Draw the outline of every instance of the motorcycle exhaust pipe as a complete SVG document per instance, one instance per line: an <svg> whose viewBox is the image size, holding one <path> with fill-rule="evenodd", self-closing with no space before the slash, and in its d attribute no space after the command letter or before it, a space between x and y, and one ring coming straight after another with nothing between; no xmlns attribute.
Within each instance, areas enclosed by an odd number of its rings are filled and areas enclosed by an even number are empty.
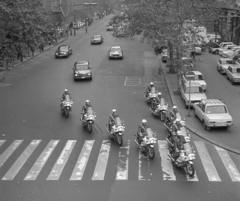
<svg viewBox="0 0 240 201"><path fill-rule="evenodd" d="M171 158L171 160L175 162L175 158L174 160L170 154L166 154Z"/></svg>
<svg viewBox="0 0 240 201"><path fill-rule="evenodd" d="M174 146L168 139L167 137L166 140L172 147Z"/></svg>
<svg viewBox="0 0 240 201"><path fill-rule="evenodd" d="M135 142L139 147L140 149L141 147L137 141L136 139L134 140Z"/></svg>

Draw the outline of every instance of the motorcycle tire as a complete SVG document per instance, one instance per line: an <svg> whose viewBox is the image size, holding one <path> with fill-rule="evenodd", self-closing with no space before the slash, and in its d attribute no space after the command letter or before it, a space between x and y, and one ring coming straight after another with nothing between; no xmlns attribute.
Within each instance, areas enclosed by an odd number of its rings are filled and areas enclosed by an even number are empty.
<svg viewBox="0 0 240 201"><path fill-rule="evenodd" d="M69 110L67 109L65 109L65 115L67 119L69 116Z"/></svg>
<svg viewBox="0 0 240 201"><path fill-rule="evenodd" d="M166 114L162 112L160 114L160 120L163 122L165 122L166 116Z"/></svg>
<svg viewBox="0 0 240 201"><path fill-rule="evenodd" d="M88 122L87 124L87 128L89 133L92 133L92 124Z"/></svg>
<svg viewBox="0 0 240 201"><path fill-rule="evenodd" d="M195 173L195 169L193 164L187 163L186 168L186 172L189 176L190 177L194 177Z"/></svg>
<svg viewBox="0 0 240 201"><path fill-rule="evenodd" d="M148 155L150 159L154 159L155 155L155 151L154 148L153 148L149 146L148 147Z"/></svg>
<svg viewBox="0 0 240 201"><path fill-rule="evenodd" d="M120 147L121 146L122 146L123 143L123 139L121 135L117 135L117 141Z"/></svg>

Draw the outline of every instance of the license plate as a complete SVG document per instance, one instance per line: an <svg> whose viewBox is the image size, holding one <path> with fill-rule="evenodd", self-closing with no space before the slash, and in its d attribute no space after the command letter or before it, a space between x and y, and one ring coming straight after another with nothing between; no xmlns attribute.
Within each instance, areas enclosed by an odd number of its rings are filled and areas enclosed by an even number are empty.
<svg viewBox="0 0 240 201"><path fill-rule="evenodd" d="M226 123L222 122L218 122L220 123L216 123L216 126L226 126Z"/></svg>
<svg viewBox="0 0 240 201"><path fill-rule="evenodd" d="M81 77L83 79L86 77Z"/></svg>

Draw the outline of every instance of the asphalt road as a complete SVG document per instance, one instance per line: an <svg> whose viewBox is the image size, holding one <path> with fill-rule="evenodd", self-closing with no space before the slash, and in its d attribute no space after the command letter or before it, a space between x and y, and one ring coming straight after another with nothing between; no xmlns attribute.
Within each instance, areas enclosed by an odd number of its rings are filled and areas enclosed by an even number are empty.
<svg viewBox="0 0 240 201"><path fill-rule="evenodd" d="M136 200L140 201L151 200L217 200L224 201L228 199L239 200L240 196L239 188L240 176L237 169L240 165L239 156L221 150L193 136L192 146L196 149L197 158L194 162L197 173L195 178L189 179L183 171L173 166L166 156L165 128L158 119L153 118L143 97L146 87L150 81L155 81L158 90L162 92L169 103L170 101L165 84L157 74L158 61L151 48L145 43L141 43L138 37L133 40L119 39L113 38L105 29L109 16L89 27L87 35L83 30L78 31L77 36L69 38L64 44L69 44L73 49L73 55L66 59L54 59L54 48L25 63L7 74L5 85L1 85L0 101L0 120L1 124L0 133L0 183L0 201L50 201L54 200L115 201ZM156 156L152 162L140 154L134 142L137 127L143 118L147 119L151 127L157 134L158 142L155 147ZM125 121L126 127L123 147L119 148L115 141L110 142L105 131L105 125L113 108L117 109L120 116ZM97 114L96 123L92 135L84 130L79 120L82 106L86 99L90 100ZM93 68L93 80L74 82L72 69L73 63L78 60L89 60ZM61 94L65 88L68 88L73 98L73 110L67 120L61 113L59 107ZM113 45L121 45L124 52L124 60L108 60L107 50ZM90 45L91 35L100 33L104 36L104 41L103 45Z"/></svg>

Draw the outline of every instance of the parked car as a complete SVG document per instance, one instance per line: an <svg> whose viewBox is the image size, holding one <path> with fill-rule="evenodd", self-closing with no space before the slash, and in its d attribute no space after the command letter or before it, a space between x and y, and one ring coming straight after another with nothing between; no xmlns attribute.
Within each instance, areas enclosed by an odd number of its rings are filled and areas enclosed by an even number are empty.
<svg viewBox="0 0 240 201"><path fill-rule="evenodd" d="M73 72L73 74L74 80L81 79L88 79L92 80L92 70L91 72L92 67L91 67L89 62L87 61L78 61L74 63Z"/></svg>
<svg viewBox="0 0 240 201"><path fill-rule="evenodd" d="M204 38L204 41L207 43L211 42L215 42L215 37L217 41L221 40L221 36L220 35L212 34L207 34L207 36L208 37Z"/></svg>
<svg viewBox="0 0 240 201"><path fill-rule="evenodd" d="M228 78L231 82L233 86L236 83L240 83L240 65L236 64L234 65L229 65L228 68L225 69L227 80Z"/></svg>
<svg viewBox="0 0 240 201"><path fill-rule="evenodd" d="M166 63L168 59L168 49L162 49L161 54L161 58L162 62Z"/></svg>
<svg viewBox="0 0 240 201"><path fill-rule="evenodd" d="M60 45L57 49L55 53L55 58L63 57L67 57L68 58L72 53L72 48L68 45Z"/></svg>
<svg viewBox="0 0 240 201"><path fill-rule="evenodd" d="M215 43L216 44L209 47L209 52L214 54L218 54L220 49L221 51L223 47L227 45L234 45L233 42L221 42L219 45Z"/></svg>
<svg viewBox="0 0 240 201"><path fill-rule="evenodd" d="M197 82L193 81L191 81L191 88L190 85L190 81L186 82L182 81L181 84L180 90L181 94L181 96L185 104L186 109L187 107L188 109L189 103L191 107L194 103L200 102L203 99L207 99L207 97L203 90L201 85ZM189 97L189 92L190 94L190 100Z"/></svg>
<svg viewBox="0 0 240 201"><path fill-rule="evenodd" d="M102 35L94 35L91 39L91 44L102 44L104 40Z"/></svg>
<svg viewBox="0 0 240 201"><path fill-rule="evenodd" d="M203 124L204 128L204 129L209 130L213 127L229 127L233 125L233 120L231 116L228 111L227 106L221 101L217 99L205 99L207 100L202 100L198 103L195 103L193 106L194 112L196 117L198 117Z"/></svg>
<svg viewBox="0 0 240 201"><path fill-rule="evenodd" d="M199 83L202 87L204 91L205 92L206 92L207 86L206 82L205 82L203 74L199 71L192 71L190 72L194 73L194 77L193 81ZM188 79L185 75L182 75L182 78L184 82L188 82L189 81L189 77Z"/></svg>
<svg viewBox="0 0 240 201"><path fill-rule="evenodd" d="M222 57L223 51L227 50L231 50L233 48L237 46L235 45L225 45L224 47L220 48L218 54L219 52L220 57L221 55Z"/></svg>
<svg viewBox="0 0 240 201"><path fill-rule="evenodd" d="M113 31L113 26L107 25L107 26L106 30L109 31Z"/></svg>
<svg viewBox="0 0 240 201"><path fill-rule="evenodd" d="M229 58L220 58L217 63L217 70L222 74L226 74L225 70L227 69L229 65L234 64L235 64L235 61L233 59Z"/></svg>
<svg viewBox="0 0 240 201"><path fill-rule="evenodd" d="M109 59L116 58L124 59L123 58L123 52L120 46L112 46L111 48L110 46L109 53Z"/></svg>
<svg viewBox="0 0 240 201"><path fill-rule="evenodd" d="M225 58L229 58L233 56L235 52L236 53L238 51L240 51L240 46L235 46L228 48L228 50L224 50L221 55L221 56Z"/></svg>

